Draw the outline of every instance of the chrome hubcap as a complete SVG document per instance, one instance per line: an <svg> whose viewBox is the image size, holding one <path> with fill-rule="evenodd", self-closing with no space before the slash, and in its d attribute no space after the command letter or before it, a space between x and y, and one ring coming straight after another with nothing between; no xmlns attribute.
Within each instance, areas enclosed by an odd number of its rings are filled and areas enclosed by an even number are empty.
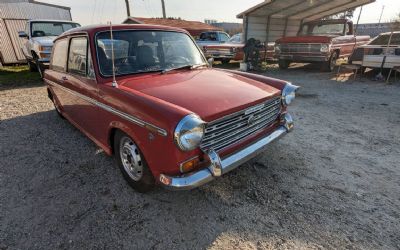
<svg viewBox="0 0 400 250"><path fill-rule="evenodd" d="M120 156L123 166L125 170L128 174L134 181L138 181L142 178L143 174L143 164L139 151L138 147L135 144L131 139L127 137L123 137L121 140L120 145Z"/></svg>

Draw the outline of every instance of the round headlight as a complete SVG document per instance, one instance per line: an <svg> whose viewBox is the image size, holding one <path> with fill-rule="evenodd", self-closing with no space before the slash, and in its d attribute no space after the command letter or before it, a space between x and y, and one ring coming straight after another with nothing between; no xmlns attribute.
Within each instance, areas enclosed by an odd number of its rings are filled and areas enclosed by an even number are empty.
<svg viewBox="0 0 400 250"><path fill-rule="evenodd" d="M329 49L329 45L326 44L322 44L320 50L322 53L326 53L329 52L330 48Z"/></svg>
<svg viewBox="0 0 400 250"><path fill-rule="evenodd" d="M200 144L203 138L204 134L205 127L204 122L196 115L192 114L184 117L178 124L175 130L174 135L174 139L179 148L184 151L188 151L196 149Z"/></svg>
<svg viewBox="0 0 400 250"><path fill-rule="evenodd" d="M282 91L282 99L283 105L287 106L291 104L295 98L295 93L299 87L295 85L289 84L291 83L287 83L283 90Z"/></svg>

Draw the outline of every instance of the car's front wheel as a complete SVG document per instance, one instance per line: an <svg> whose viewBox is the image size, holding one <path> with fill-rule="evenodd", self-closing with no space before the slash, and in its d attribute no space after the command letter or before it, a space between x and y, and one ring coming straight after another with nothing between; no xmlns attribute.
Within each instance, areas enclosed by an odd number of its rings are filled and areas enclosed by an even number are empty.
<svg viewBox="0 0 400 250"><path fill-rule="evenodd" d="M155 181L153 176L148 166L144 157L139 148L131 138L127 135L121 131L117 131L114 138L114 145L115 157L118 165L121 171L123 176L128 183L131 187L140 192L147 192L153 189L155 185Z"/></svg>
<svg viewBox="0 0 400 250"><path fill-rule="evenodd" d="M37 72L37 68L35 62L34 64L31 60L27 60L28 65L29 67L29 71L32 72Z"/></svg>

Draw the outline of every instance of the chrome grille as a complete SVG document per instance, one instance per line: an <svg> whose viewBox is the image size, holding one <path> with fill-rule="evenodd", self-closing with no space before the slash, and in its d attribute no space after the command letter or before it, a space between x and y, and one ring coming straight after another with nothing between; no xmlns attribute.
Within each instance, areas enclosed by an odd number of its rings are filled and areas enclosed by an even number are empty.
<svg viewBox="0 0 400 250"><path fill-rule="evenodd" d="M321 45L322 44L282 44L281 47L281 52L284 53L320 53Z"/></svg>
<svg viewBox="0 0 400 250"><path fill-rule="evenodd" d="M281 101L280 96L264 103L260 104L227 116L207 124L204 137L200 146L201 149L205 151L211 148L218 151L243 139L269 126L277 120L281 109Z"/></svg>

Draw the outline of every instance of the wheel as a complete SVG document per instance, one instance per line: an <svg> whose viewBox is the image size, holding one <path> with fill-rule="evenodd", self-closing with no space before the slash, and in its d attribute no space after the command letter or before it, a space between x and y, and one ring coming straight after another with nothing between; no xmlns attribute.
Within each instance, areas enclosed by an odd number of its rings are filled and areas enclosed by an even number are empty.
<svg viewBox="0 0 400 250"><path fill-rule="evenodd" d="M338 57L338 53L337 52L333 52L331 56L328 61L323 64L322 69L322 70L327 72L331 72L335 69Z"/></svg>
<svg viewBox="0 0 400 250"><path fill-rule="evenodd" d="M290 61L281 59L279 59L278 62L279 68L282 69L288 69L290 65Z"/></svg>
<svg viewBox="0 0 400 250"><path fill-rule="evenodd" d="M29 71L32 72L37 72L37 68L35 62L34 64L31 60L27 60L28 65L29 67Z"/></svg>
<svg viewBox="0 0 400 250"><path fill-rule="evenodd" d="M221 59L222 64L226 64L230 63L230 59L224 58L225 59Z"/></svg>
<svg viewBox="0 0 400 250"><path fill-rule="evenodd" d="M41 63L40 63L38 58L35 58L35 62L37 69L38 73L39 72L41 80L42 78L43 80L43 73L44 71L41 65Z"/></svg>
<svg viewBox="0 0 400 250"><path fill-rule="evenodd" d="M155 187L155 181L153 176L148 166L144 157L139 148L130 137L121 131L117 131L114 140L114 144L115 158L124 178L132 188L142 193L150 191Z"/></svg>

